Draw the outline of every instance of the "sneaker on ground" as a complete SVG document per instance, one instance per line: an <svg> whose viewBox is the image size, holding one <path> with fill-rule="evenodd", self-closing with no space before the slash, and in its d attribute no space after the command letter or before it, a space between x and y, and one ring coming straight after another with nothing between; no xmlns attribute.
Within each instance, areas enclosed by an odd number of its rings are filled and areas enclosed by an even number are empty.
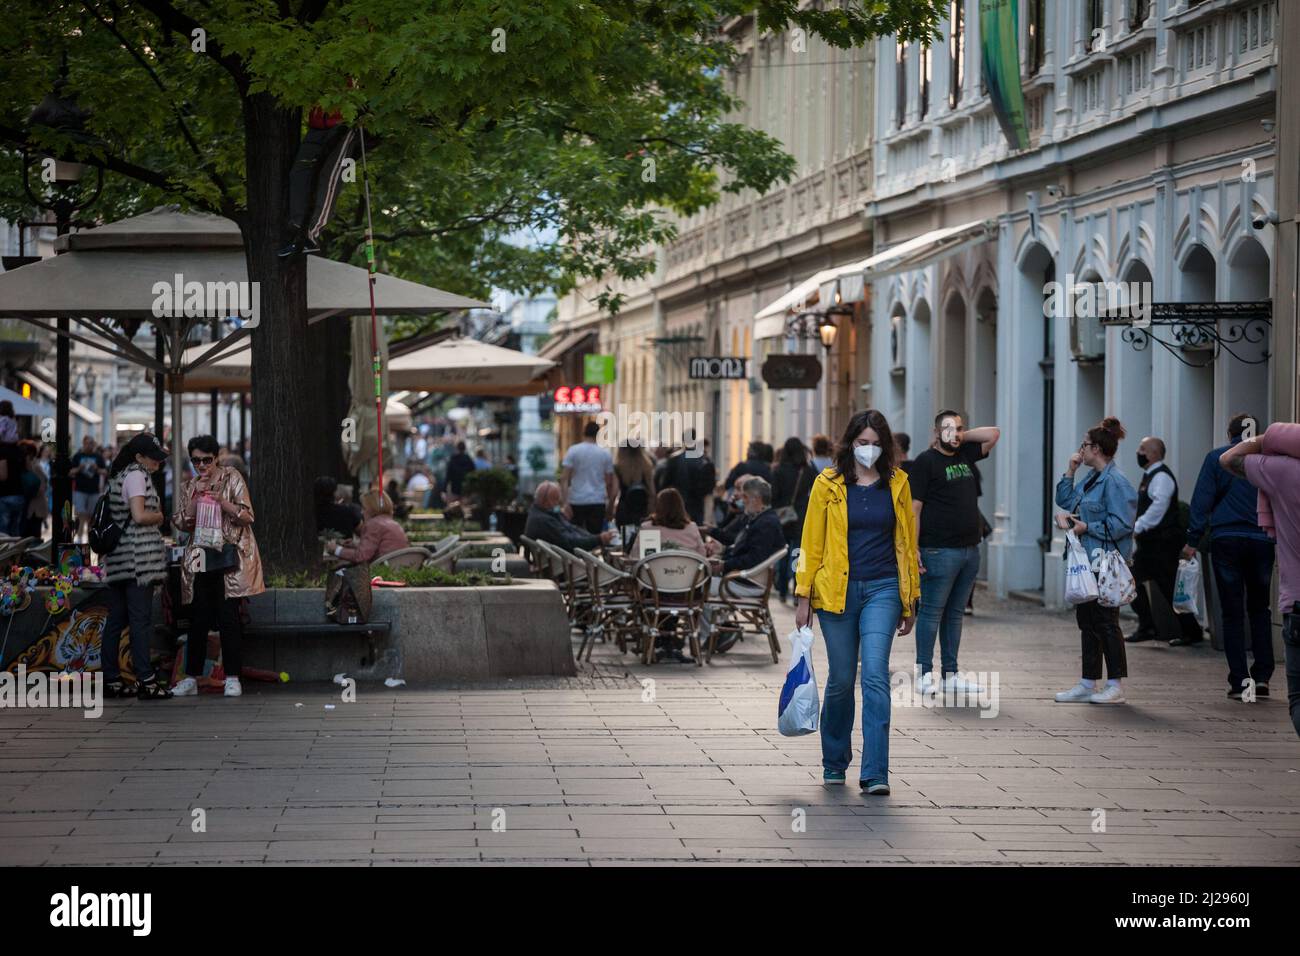
<svg viewBox="0 0 1300 956"><path fill-rule="evenodd" d="M1118 704L1127 702L1121 685L1108 683L1104 689L1099 692L1093 694L1088 698L1091 703L1102 704Z"/></svg>
<svg viewBox="0 0 1300 956"><path fill-rule="evenodd" d="M823 780L824 784L844 784L846 779L845 772L823 771Z"/></svg>
<svg viewBox="0 0 1300 956"><path fill-rule="evenodd" d="M195 696L199 693L196 678L186 676L172 688L173 695L178 697L185 696Z"/></svg>
<svg viewBox="0 0 1300 956"><path fill-rule="evenodd" d="M235 697L242 696L242 686L239 677L227 677L224 683L224 696L231 697Z"/></svg>
<svg viewBox="0 0 1300 956"><path fill-rule="evenodd" d="M1092 685L1086 684L1081 681L1069 690L1055 694L1055 702L1088 702L1097 689Z"/></svg>
<svg viewBox="0 0 1300 956"><path fill-rule="evenodd" d="M964 680L957 674L949 674L943 681L944 690L946 695L977 696L983 692L983 688L977 683Z"/></svg>
<svg viewBox="0 0 1300 956"><path fill-rule="evenodd" d="M937 693L937 686L935 680L934 673L931 671L923 674L916 679L915 686L916 692L925 695L933 695Z"/></svg>
<svg viewBox="0 0 1300 956"><path fill-rule="evenodd" d="M1255 691L1256 697L1270 697L1269 686L1267 683L1261 682L1255 684Z"/></svg>
<svg viewBox="0 0 1300 956"><path fill-rule="evenodd" d="M886 796L890 794L890 788L886 783L878 782L869 782L864 780L860 782L860 787L869 795L875 795Z"/></svg>

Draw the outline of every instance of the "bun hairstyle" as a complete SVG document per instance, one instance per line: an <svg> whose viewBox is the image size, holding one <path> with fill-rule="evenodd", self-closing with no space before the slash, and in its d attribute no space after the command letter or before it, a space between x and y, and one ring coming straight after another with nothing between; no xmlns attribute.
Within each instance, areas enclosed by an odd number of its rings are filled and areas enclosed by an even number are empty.
<svg viewBox="0 0 1300 956"><path fill-rule="evenodd" d="M1117 451L1119 442L1126 436L1126 432L1119 420L1112 416L1108 416L1097 425L1087 431L1089 441L1096 443L1100 452L1107 458L1113 458Z"/></svg>

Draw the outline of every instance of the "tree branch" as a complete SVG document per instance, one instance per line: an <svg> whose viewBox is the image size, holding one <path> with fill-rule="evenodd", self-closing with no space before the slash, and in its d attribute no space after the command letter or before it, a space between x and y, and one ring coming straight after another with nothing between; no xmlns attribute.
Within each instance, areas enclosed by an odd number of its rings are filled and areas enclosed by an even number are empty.
<svg viewBox="0 0 1300 956"><path fill-rule="evenodd" d="M207 34L207 30L197 21L188 15L178 10L165 0L136 0L136 5L154 15L163 29L183 36L187 42L191 40L193 31L199 29L204 31L205 39L203 54L222 66L234 79L241 97L247 95L250 81L242 60L236 55L223 53L221 45Z"/></svg>

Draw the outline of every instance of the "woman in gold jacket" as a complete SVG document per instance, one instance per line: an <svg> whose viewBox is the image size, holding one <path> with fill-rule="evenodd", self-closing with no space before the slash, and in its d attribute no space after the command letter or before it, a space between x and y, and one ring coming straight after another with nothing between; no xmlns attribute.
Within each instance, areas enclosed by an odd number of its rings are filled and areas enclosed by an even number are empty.
<svg viewBox="0 0 1300 956"><path fill-rule="evenodd" d="M889 658L894 632L906 635L914 625L919 592L919 564L908 475L895 464L893 435L883 414L871 408L852 417L837 448L834 464L818 475L811 492L796 569L797 626L806 626L816 608L826 646L828 667L821 724L824 783L842 784L852 756L851 741L855 707L854 686L860 655L862 661L863 747L860 786L871 795L888 795L888 742L891 708Z"/></svg>

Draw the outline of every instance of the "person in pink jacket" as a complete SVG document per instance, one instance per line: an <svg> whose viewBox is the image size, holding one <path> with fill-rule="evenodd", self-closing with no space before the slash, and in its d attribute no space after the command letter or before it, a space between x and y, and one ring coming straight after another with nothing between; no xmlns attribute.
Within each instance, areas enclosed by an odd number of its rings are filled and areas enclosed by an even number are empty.
<svg viewBox="0 0 1300 956"><path fill-rule="evenodd" d="M371 490L362 495L361 500L364 516L360 529L359 543L355 546L337 546L332 550L335 556L349 562L366 563L377 557L410 546L406 533L393 517L393 503L383 491Z"/></svg>

